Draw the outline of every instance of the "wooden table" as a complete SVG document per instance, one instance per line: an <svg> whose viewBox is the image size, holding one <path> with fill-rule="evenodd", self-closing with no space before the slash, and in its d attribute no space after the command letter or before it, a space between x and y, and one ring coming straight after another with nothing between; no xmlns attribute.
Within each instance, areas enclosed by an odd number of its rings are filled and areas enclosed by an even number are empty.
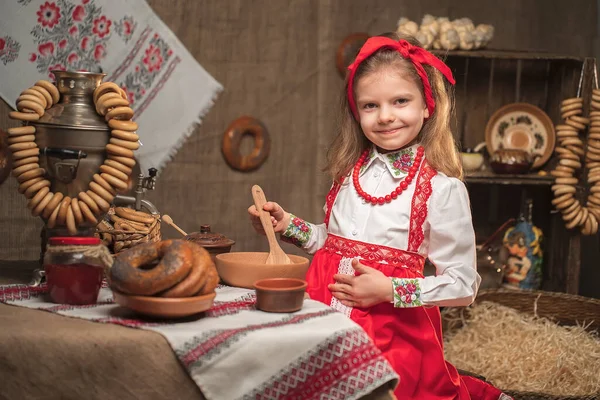
<svg viewBox="0 0 600 400"><path fill-rule="evenodd" d="M22 307L0 304L0 320L2 324L0 331L0 375L3 380L0 398L5 399L41 398L46 399L103 399L116 398L120 400L135 399L204 399L201 391L182 366L165 338L160 334L151 331L89 321ZM0 285L29 282L33 269L38 268L38 262L14 262L0 262ZM380 387L363 399L392 399L388 387Z"/></svg>

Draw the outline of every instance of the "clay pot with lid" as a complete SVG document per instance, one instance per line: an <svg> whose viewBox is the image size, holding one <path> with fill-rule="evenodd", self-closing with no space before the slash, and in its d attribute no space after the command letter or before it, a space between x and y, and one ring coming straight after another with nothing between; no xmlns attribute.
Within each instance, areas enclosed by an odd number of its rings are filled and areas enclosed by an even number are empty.
<svg viewBox="0 0 600 400"><path fill-rule="evenodd" d="M210 225L201 225L199 232L193 232L185 236L184 239L191 241L205 248L209 252L214 263L216 255L230 252L232 246L236 242L219 233L211 232L211 228Z"/></svg>
<svg viewBox="0 0 600 400"><path fill-rule="evenodd" d="M540 155L533 155L526 150L505 148L496 150L490 157L490 166L495 173L502 174L525 174L530 171L535 161Z"/></svg>

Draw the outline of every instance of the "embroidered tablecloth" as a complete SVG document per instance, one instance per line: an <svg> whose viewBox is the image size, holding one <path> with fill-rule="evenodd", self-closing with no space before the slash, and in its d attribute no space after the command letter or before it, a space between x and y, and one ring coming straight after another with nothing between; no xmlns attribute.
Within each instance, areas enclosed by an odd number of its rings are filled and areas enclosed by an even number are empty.
<svg viewBox="0 0 600 400"><path fill-rule="evenodd" d="M142 146L136 153L143 172L151 167L162 168L201 121L202 116L209 110L222 87L193 57L177 38L152 10L144 0L6 0L0 3L0 95L13 109L18 95L40 79L53 79L50 70L82 70L107 73L105 80L115 82L126 91L135 114L133 118L140 126L139 133Z"/></svg>
<svg viewBox="0 0 600 400"><path fill-rule="evenodd" d="M50 302L46 297L47 288L43 285L36 287L25 285L0 285L0 302L57 313L66 316L156 331L164 336L183 365L207 399L356 399L387 383L392 387L397 383L398 376L361 328L342 314L316 301L305 300L302 310L289 314L264 313L255 309L255 293L251 290L220 286L212 308L201 316L178 321L143 319L115 304L110 289L103 287L96 304L83 306L58 305Z"/></svg>

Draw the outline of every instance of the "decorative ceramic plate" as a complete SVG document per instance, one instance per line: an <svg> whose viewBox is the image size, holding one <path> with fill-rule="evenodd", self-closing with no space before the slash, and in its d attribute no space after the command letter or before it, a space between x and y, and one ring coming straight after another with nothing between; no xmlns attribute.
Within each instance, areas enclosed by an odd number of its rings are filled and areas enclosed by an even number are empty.
<svg viewBox="0 0 600 400"><path fill-rule="evenodd" d="M114 300L120 305L141 314L153 317L170 318L180 318L190 316L211 309L216 293L200 296L181 298L166 298L150 296L140 296L124 294L113 290Z"/></svg>
<svg viewBox="0 0 600 400"><path fill-rule="evenodd" d="M364 43L371 37L366 33L358 32L360 33L353 33L344 38L338 47L336 53L336 67L339 73L343 77L345 77L348 67L354 60Z"/></svg>
<svg viewBox="0 0 600 400"><path fill-rule="evenodd" d="M550 118L543 110L529 103L513 103L504 106L497 110L488 121L485 132L487 150L491 155L496 149L511 148L524 150L535 156L539 156L533 164L533 168L538 168L545 164L552 154L555 144L555 135L554 126Z"/></svg>

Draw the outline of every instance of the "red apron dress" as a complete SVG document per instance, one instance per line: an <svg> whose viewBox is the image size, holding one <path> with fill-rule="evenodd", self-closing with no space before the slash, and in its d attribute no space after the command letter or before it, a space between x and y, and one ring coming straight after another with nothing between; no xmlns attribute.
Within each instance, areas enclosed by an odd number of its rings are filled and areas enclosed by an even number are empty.
<svg viewBox="0 0 600 400"><path fill-rule="evenodd" d="M329 233L323 247L316 252L307 274L308 287L307 291L311 298L322 302L346 314L366 331L400 376L399 384L394 393L399 400L455 399L460 400L478 399L495 400L508 397L499 390L481 380L459 375L455 367L444 360L441 320L439 307L396 308L390 303L382 303L367 309L346 307L333 297L327 285L334 283L333 275L340 273L355 275L351 263L352 259L358 257L361 263L379 270L387 276L402 278L423 278L424 258L417 252L424 239L422 226L427 216L427 201L432 192L431 179L437 172L424 161L418 177L411 205L411 215L408 248L403 250L352 240ZM327 197L325 224L328 228L331 211L341 186L335 183Z"/></svg>

